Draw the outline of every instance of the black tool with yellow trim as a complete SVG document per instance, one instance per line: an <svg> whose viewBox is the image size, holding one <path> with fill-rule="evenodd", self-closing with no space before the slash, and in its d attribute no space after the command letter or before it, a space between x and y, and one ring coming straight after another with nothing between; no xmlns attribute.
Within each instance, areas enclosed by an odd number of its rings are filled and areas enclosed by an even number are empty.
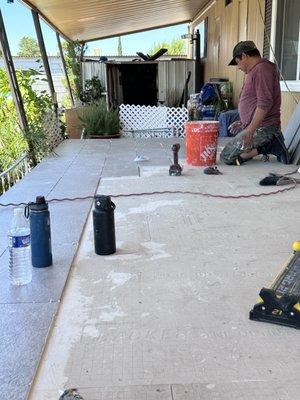
<svg viewBox="0 0 300 400"><path fill-rule="evenodd" d="M255 320L273 323L292 327L300 329L300 240L293 243L293 254L283 269L275 279L270 288L262 288L260 292L258 301L250 312L249 316L251 320Z"/></svg>

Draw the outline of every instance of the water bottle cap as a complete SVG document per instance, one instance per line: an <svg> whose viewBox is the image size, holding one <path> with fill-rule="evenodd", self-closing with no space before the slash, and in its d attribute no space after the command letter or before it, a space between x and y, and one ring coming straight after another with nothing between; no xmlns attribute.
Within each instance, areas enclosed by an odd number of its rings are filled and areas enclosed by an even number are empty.
<svg viewBox="0 0 300 400"><path fill-rule="evenodd" d="M30 210L35 210L39 211L48 210L48 203L46 201L44 196L37 196L36 198L36 202L34 203L30 203L29 206Z"/></svg>
<svg viewBox="0 0 300 400"><path fill-rule="evenodd" d="M44 196L37 196L36 199L36 204L44 204L46 203L45 198Z"/></svg>
<svg viewBox="0 0 300 400"><path fill-rule="evenodd" d="M108 209L111 208L111 200L110 196L98 195L96 196L95 197L95 208L103 211Z"/></svg>

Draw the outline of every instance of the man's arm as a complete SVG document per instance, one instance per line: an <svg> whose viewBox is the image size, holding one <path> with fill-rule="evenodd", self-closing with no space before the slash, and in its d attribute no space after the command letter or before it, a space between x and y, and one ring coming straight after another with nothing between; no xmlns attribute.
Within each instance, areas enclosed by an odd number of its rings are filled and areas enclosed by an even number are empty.
<svg viewBox="0 0 300 400"><path fill-rule="evenodd" d="M263 109L259 107L257 107L254 113L251 123L244 129L245 135L243 136L244 142L244 147L247 148L251 148L252 146L254 133L261 125L268 112L268 110Z"/></svg>

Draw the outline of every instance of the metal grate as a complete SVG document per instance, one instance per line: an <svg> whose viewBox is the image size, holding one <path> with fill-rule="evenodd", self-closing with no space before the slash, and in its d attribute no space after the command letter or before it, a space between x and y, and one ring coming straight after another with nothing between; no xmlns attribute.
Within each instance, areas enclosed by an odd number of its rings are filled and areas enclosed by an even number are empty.
<svg viewBox="0 0 300 400"><path fill-rule="evenodd" d="M27 154L24 154L18 159L5 171L0 174L0 194L4 193L5 192L11 188L14 184L25 176L29 171L30 170L29 161Z"/></svg>
<svg viewBox="0 0 300 400"><path fill-rule="evenodd" d="M166 138L171 137L184 137L184 125L188 118L188 112L186 108L175 108L151 106L127 105L122 104L120 107L120 119L123 136L127 137L138 136L143 138L160 137Z"/></svg>

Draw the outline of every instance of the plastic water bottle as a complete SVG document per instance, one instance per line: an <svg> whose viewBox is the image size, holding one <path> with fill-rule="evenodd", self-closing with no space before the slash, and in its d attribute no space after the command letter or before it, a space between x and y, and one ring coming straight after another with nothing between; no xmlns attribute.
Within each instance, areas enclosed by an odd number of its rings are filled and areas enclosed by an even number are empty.
<svg viewBox="0 0 300 400"><path fill-rule="evenodd" d="M13 219L8 233L9 243L9 274L10 280L13 285L24 285L30 283L32 279L31 251L30 242L30 232L29 221L25 217L23 208L14 208Z"/></svg>

